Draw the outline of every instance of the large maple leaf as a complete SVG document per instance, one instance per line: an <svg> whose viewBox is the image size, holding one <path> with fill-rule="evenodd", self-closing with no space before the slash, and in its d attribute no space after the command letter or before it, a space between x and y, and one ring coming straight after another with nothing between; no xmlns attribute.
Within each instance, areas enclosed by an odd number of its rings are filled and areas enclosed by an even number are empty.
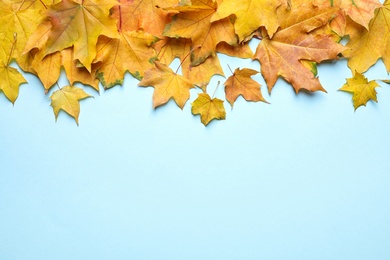
<svg viewBox="0 0 390 260"><path fill-rule="evenodd" d="M95 61L101 61L103 65L99 68L97 76L105 88L110 88L118 84L122 84L125 72L129 71L135 78L140 79L144 76L144 71L154 67L153 61L158 57L155 51L151 46L157 39L157 38L150 34L142 31L131 31L127 32L120 32L119 35L120 35L119 39L111 39L107 37L100 37L97 47L97 56Z"/></svg>
<svg viewBox="0 0 390 260"><path fill-rule="evenodd" d="M85 93L83 89L72 86L66 86L54 92L51 96L51 106L53 107L53 111L55 115L56 121L60 110L64 111L74 118L78 125L78 119L80 111L80 106L79 101L86 98L92 97L86 93Z"/></svg>
<svg viewBox="0 0 390 260"><path fill-rule="evenodd" d="M225 42L231 45L237 44L237 40L235 34L233 24L229 18L225 18L214 22L210 22L211 17L217 11L217 3L211 0L195 0L189 5L184 5L184 2L179 7L166 9L172 11L179 12L173 18L172 22L166 26L163 35L176 38L187 38L191 39L194 48L199 46L202 48L195 49L191 58L193 67L194 66L198 65L211 55L215 56L217 43Z"/></svg>
<svg viewBox="0 0 390 260"><path fill-rule="evenodd" d="M389 24L390 16L390 1L386 0L382 8L376 9L375 16L369 24L369 30L367 30L363 27L355 24L354 29L351 34L351 39L346 46L348 49L342 53L344 57L348 58L348 65L352 71L356 71L362 73L369 69L380 58L382 58L388 72L390 72L390 22Z"/></svg>
<svg viewBox="0 0 390 260"><path fill-rule="evenodd" d="M238 35L240 43L260 27L263 26L267 29L269 35L271 36L275 33L279 26L278 18L275 14L277 8L286 0L276 0L272 1L264 0L243 0L239 1L233 0L224 0L218 8L217 12L211 17L211 22L220 20L234 14L236 18L234 25L236 34Z"/></svg>
<svg viewBox="0 0 390 260"><path fill-rule="evenodd" d="M0 1L0 28L8 42L13 42L14 36L17 39L12 56L23 70L28 70L28 55L24 55L22 54L27 41L36 29L38 25L43 19L42 15L40 13L45 7L40 1L27 0L25 1ZM5 43L4 39L1 44Z"/></svg>
<svg viewBox="0 0 390 260"><path fill-rule="evenodd" d="M47 13L52 25L51 31L46 43L44 51L45 55L59 51L69 47L74 46L74 59L78 60L90 71L92 62L96 55L96 44L99 36L104 35L113 38L117 37L116 19L109 17L110 9L119 2L112 0L64 0L59 3L51 6ZM39 35L32 35L33 39L39 37Z"/></svg>
<svg viewBox="0 0 390 260"><path fill-rule="evenodd" d="M353 103L355 110L359 107L363 105L365 106L368 101L372 100L378 103L375 88L380 86L375 82L377 81L372 81L368 82L367 77L366 79L363 75L359 73L355 73L355 74L352 78L348 78L347 81L340 90L346 92L350 93L354 96L352 96Z"/></svg>
<svg viewBox="0 0 390 260"><path fill-rule="evenodd" d="M189 80L173 71L171 68L166 65L159 62L155 61L155 68L150 69L145 72L145 75L138 85L145 87L153 86L155 89L153 96L153 107L155 108L168 102L172 97L178 106L182 109L189 98L190 94L189 90L193 88L193 84Z"/></svg>
<svg viewBox="0 0 390 260"><path fill-rule="evenodd" d="M301 61L306 61L319 62L331 59L337 59L337 55L344 50L343 46L333 41L330 35L322 34L312 34L311 32L320 27L326 25L333 15L335 8L320 8L309 5L303 5L299 8L277 13L281 22L281 28L270 38L267 34L263 32L263 38L257 48L254 58L259 60L261 64L261 71L267 83L268 88L270 93L279 76L290 82L297 93L302 89L310 91L325 91L319 81L307 67Z"/></svg>

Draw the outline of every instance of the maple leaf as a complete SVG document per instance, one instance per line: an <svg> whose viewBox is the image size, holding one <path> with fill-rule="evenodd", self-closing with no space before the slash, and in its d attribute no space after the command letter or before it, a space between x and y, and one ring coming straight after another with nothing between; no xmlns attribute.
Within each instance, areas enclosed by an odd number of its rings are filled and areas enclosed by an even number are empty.
<svg viewBox="0 0 390 260"><path fill-rule="evenodd" d="M46 94L50 88L57 82L60 75L61 67L61 56L60 52L56 52L45 56L43 52L38 52L34 57L31 63L31 70L38 76L44 87Z"/></svg>
<svg viewBox="0 0 390 260"><path fill-rule="evenodd" d="M267 83L270 93L277 80L278 76L282 76L286 80L291 83L296 93L303 89L313 92L318 90L325 91L318 79L313 74L301 61L304 60L318 63L325 60L337 59L337 55L345 49L343 46L333 41L330 35L322 34L312 34L311 32L318 28L327 24L334 12L334 8L321 8L315 7L310 4L301 6L296 9L283 11L278 13L280 19L281 27L271 38L263 31L263 38L256 50L254 58L259 60L261 64L261 71Z"/></svg>
<svg viewBox="0 0 390 260"><path fill-rule="evenodd" d="M144 87L153 86L155 89L153 96L153 107L155 108L163 104L167 103L169 99L173 98L178 106L182 109L189 98L190 94L189 90L193 88L193 84L189 80L175 72L173 72L171 68L166 65L159 62L155 61L155 68L148 69L145 73L145 75L138 85Z"/></svg>
<svg viewBox="0 0 390 260"><path fill-rule="evenodd" d="M130 1L126 0L120 0L120 5L114 8L114 13L113 17L118 17L118 23L119 31L125 30L128 31L135 31L142 30L160 38L162 37L162 33L165 26L167 24L171 21L171 15L162 8L166 7L170 7L177 4L178 0L134 0Z"/></svg>
<svg viewBox="0 0 390 260"><path fill-rule="evenodd" d="M198 65L211 55L214 56L216 51L217 44L221 42L225 42L231 45L237 45L237 40L234 31L233 24L229 18L222 19L214 22L210 22L210 19L217 9L217 3L215 3L211 0L194 0L191 5L184 5L184 3L177 7L166 9L168 10L180 12L174 16L172 22L167 25L164 30L163 35L176 38L187 38L192 40L193 47L201 46L202 47L193 51L191 58L192 65L194 66Z"/></svg>
<svg viewBox="0 0 390 260"><path fill-rule="evenodd" d="M224 84L225 89L226 98L233 108L234 103L238 97L238 96L242 95L245 100L250 101L255 101L253 102L262 101L268 103L263 97L260 91L260 84L253 80L250 76L257 75L258 71L251 69L246 68L242 69L236 68L233 75L228 78Z"/></svg>
<svg viewBox="0 0 390 260"><path fill-rule="evenodd" d="M375 16L370 23L368 32L364 27L355 24L353 30L350 40L346 46L348 49L342 53L344 57L348 58L348 65L352 71L356 71L362 73L368 70L372 65L376 63L379 58L382 58L388 72L390 72L390 43L389 39L390 35L390 27L389 23L390 15L390 1L388 0L384 2L384 6L375 11Z"/></svg>
<svg viewBox="0 0 390 260"><path fill-rule="evenodd" d="M192 52L191 47L191 41L187 39L171 39L167 38L169 39L164 40L162 45L159 46L159 51L158 58L162 63L169 64L173 61L174 58L179 58L181 62L182 71L183 75L195 85L201 88L205 92L208 84L212 76L217 74L223 76L224 74L219 61L218 56L211 56L207 58L204 62L196 66L192 66L192 65L189 59L187 59L188 55Z"/></svg>
<svg viewBox="0 0 390 260"><path fill-rule="evenodd" d="M378 0L314 0L314 4L320 7L324 7L331 6L340 8L344 14L349 16L352 20L368 29L370 20L374 17L374 10L382 6Z"/></svg>
<svg viewBox="0 0 390 260"><path fill-rule="evenodd" d="M355 75L351 78L347 78L347 83L343 85L343 87L339 89L339 90L353 94L352 98L355 111L358 107L359 107L363 105L366 106L366 103L370 100L372 100L378 103L375 88L380 86L375 82L377 81L372 81L368 82L367 78L363 75L359 73L355 73Z"/></svg>
<svg viewBox="0 0 390 260"><path fill-rule="evenodd" d="M81 82L82 84L90 86L99 92L99 80L95 76L98 68L98 66L92 63L91 74L84 66L78 66L76 61L73 57L73 47L69 47L61 51L61 61L62 65L65 70L67 78L72 86L75 82Z"/></svg>
<svg viewBox="0 0 390 260"><path fill-rule="evenodd" d="M251 58L253 57L253 53L248 44L248 42L239 44L235 46L230 45L226 44L228 43L222 42L217 45L217 52L220 53L233 57L242 58Z"/></svg>
<svg viewBox="0 0 390 260"><path fill-rule="evenodd" d="M99 36L104 35L113 38L117 38L117 33L116 20L109 17L109 9L119 2L112 0L64 0L59 3L51 6L47 13L47 15L53 25L46 43L44 51L45 55L59 51L69 47L74 46L74 59L78 59L90 72L91 64L96 55L96 44ZM33 34L33 40L41 36Z"/></svg>
<svg viewBox="0 0 390 260"><path fill-rule="evenodd" d="M66 86L54 92L51 96L51 106L53 107L53 111L55 115L56 121L60 110L64 111L74 118L78 125L78 119L80 111L80 106L79 101L86 98L92 97L86 93L85 93L83 89L72 86Z"/></svg>
<svg viewBox="0 0 390 260"><path fill-rule="evenodd" d="M15 35L17 39L12 56L23 70L27 70L28 66L28 56L22 55L26 43L28 39L33 33L43 18L39 13L45 8L41 3L33 4L37 1L0 1L0 27L5 37L9 42L13 42Z"/></svg>
<svg viewBox="0 0 390 260"><path fill-rule="evenodd" d="M234 14L236 18L234 25L235 31L241 43L242 41L260 27L263 26L267 29L268 34L271 36L275 33L279 26L278 18L275 14L276 10L286 0L276 0L272 1L262 0L243 0L239 1L233 0L224 0L213 15L210 21L212 22L220 20Z"/></svg>
<svg viewBox="0 0 390 260"><path fill-rule="evenodd" d="M191 110L194 115L200 114L201 116L201 122L206 126L214 119L220 120L224 120L226 116L226 112L224 107L223 104L223 100L216 98L211 99L211 97L206 93L200 93L197 98L192 104L192 108Z"/></svg>
<svg viewBox="0 0 390 260"><path fill-rule="evenodd" d="M19 92L19 88L22 83L26 83L26 80L18 70L9 66L13 52L15 48L16 42L16 35L14 39L10 44L0 45L0 91L2 91L8 99L10 101L13 103L15 102L18 96ZM0 32L0 39L3 39L3 43L9 40L4 38L4 34Z"/></svg>
<svg viewBox="0 0 390 260"><path fill-rule="evenodd" d="M158 39L151 34L141 31L131 31L127 32L119 32L120 38L118 39L112 39L105 37L101 37L97 46L97 56L95 61L101 61L103 65L99 68L97 76L105 88L110 88L118 84L122 84L125 72L129 71L135 78L140 79L144 76L144 71L154 67L153 61L158 57L155 51L151 46Z"/></svg>

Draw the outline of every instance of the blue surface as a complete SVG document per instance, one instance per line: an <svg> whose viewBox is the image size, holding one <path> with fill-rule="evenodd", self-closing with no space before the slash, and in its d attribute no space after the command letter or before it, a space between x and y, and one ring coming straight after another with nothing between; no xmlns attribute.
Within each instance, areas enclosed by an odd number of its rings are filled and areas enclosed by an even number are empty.
<svg viewBox="0 0 390 260"><path fill-rule="evenodd" d="M25 75L30 84L21 86L20 95L14 107L0 94L0 259L229 259L390 259L390 162L389 157L390 137L390 87L384 84L377 89L379 104L372 102L354 112L350 94L337 91L351 75L345 61L319 65L320 80L329 93L295 94L289 85L280 79L270 96L260 75L253 77L262 84L263 95L271 104L246 102L240 97L232 110L226 101L227 121L212 122L206 129L200 122L200 117L191 115L190 104L200 91L194 89L190 100L182 111L172 102L156 110L151 109L153 88L136 87L137 81L126 75L125 85L96 95L92 89L86 90L96 98L81 101L80 127L66 113L61 113L56 124L48 98L36 78ZM259 69L258 62L221 57L226 76L231 76L227 64L233 69L247 67ZM379 63L366 74L370 80L388 78L383 64ZM223 77L214 77L209 88L210 95L219 81L216 97L223 97ZM61 76L60 86L66 85L66 78Z"/></svg>

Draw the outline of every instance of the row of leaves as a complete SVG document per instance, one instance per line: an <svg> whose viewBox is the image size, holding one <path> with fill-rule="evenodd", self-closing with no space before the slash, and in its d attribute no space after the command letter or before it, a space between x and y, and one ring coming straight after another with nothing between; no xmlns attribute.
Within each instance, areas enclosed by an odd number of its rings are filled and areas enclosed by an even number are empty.
<svg viewBox="0 0 390 260"><path fill-rule="evenodd" d="M154 87L153 104L155 108L173 100L182 109L190 97L190 88L198 87L202 91L192 104L192 114L201 114L201 121L206 126L212 119L225 119L225 109L222 100L207 95L207 86L214 74L224 75L216 53L221 53L240 58L258 60L270 94L278 78L283 77L296 91L325 91L316 74L316 65L326 60L348 59L348 65L354 75L340 89L352 93L355 109L371 100L377 101L375 88L379 85L374 81L369 82L362 74L382 57L388 73L390 69L389 26L386 21L390 18L390 0L382 4L375 0L180 0L0 0L0 90L13 103L17 100L20 84L27 83L19 71L9 65L15 61L23 71L35 74L41 81L46 93L55 85L63 68L70 84L51 93L51 103L56 119L61 109L78 121L80 109L79 101L90 96L80 87L73 86L77 81L98 91L100 84L106 89L122 84L126 71L139 80L139 86ZM251 78L257 71L247 68L235 70L224 84L226 99L232 106L239 95L246 100L267 102L261 94L260 84ZM168 66L176 57L181 60L182 76ZM248 43L253 38L261 39L254 54L249 47ZM348 43L344 46L338 42L348 38Z"/></svg>

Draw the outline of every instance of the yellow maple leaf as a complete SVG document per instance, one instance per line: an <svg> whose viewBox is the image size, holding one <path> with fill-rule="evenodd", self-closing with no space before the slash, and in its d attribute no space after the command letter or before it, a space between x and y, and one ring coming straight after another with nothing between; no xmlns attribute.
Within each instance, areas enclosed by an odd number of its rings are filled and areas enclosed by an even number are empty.
<svg viewBox="0 0 390 260"><path fill-rule="evenodd" d="M308 4L295 9L278 12L280 20L281 28L270 38L267 34L263 32L263 38L257 48L254 58L259 60L261 64L261 71L267 83L267 85L270 93L279 76L291 83L296 93L303 89L311 92L320 90L325 91L319 81L307 67L301 61L315 62L318 63L325 60L337 59L339 53L345 49L343 46L333 41L330 35L324 34L315 34L311 32L318 28L327 24L333 15L335 8L319 8Z"/></svg>
<svg viewBox="0 0 390 260"><path fill-rule="evenodd" d="M388 0L384 2L384 6L376 10L374 20L373 18L369 25L369 30L366 30L363 26L355 25L355 27L351 39L345 47L349 48L342 53L344 57L348 58L348 65L352 71L356 71L360 73L367 71L372 65L376 63L379 58L382 58L388 72L390 72L390 43L389 39L390 35L390 26L389 22L390 16L390 1Z"/></svg>
<svg viewBox="0 0 390 260"><path fill-rule="evenodd" d="M96 73L99 66L92 63L91 73L86 68L82 66L78 66L77 61L73 59L73 47L69 47L61 51L61 59L62 65L66 72L66 76L72 86L76 82L80 82L85 85L89 85L97 91L99 92L99 81L96 77Z"/></svg>
<svg viewBox="0 0 390 260"><path fill-rule="evenodd" d="M9 43L8 39L7 39L3 33L0 33L0 39L2 39L2 43L0 46L0 92L3 92L10 102L14 103L18 96L19 92L19 88L22 83L26 83L26 80L18 70L9 66L16 43L16 34L13 41Z"/></svg>
<svg viewBox="0 0 390 260"><path fill-rule="evenodd" d="M211 22L217 21L234 14L236 18L234 25L235 31L239 38L240 43L247 37L260 27L263 26L267 29L268 34L271 36L275 33L279 26L279 22L277 17L275 14L277 8L286 0L276 0L272 1L264 0L243 0L239 1L233 0L224 0L218 8L211 18Z"/></svg>
<svg viewBox="0 0 390 260"><path fill-rule="evenodd" d="M74 59L77 59L91 72L91 64L96 55L96 44L99 36L104 35L113 38L119 37L117 35L116 19L109 17L111 7L119 3L114 0L64 0L59 3L51 6L47 15L53 25L45 46L45 54L53 53L69 47L74 46ZM33 40L40 36L32 34Z"/></svg>
<svg viewBox="0 0 390 260"><path fill-rule="evenodd" d="M213 99L206 93L200 93L197 98L192 104L192 108L191 110L194 115L200 114L201 116L201 122L206 126L214 119L220 120L224 120L226 116L226 112L224 107L223 104L223 100L221 100L217 98L213 98Z"/></svg>
<svg viewBox="0 0 390 260"><path fill-rule="evenodd" d="M27 0L25 1L0 1L0 27L8 42L12 42L16 35L16 40L13 53L11 58L15 59L20 67L24 70L28 70L28 55L22 55L27 41L36 29L38 25L43 19L43 18L40 12L46 7L38 1Z"/></svg>
<svg viewBox="0 0 390 260"><path fill-rule="evenodd" d="M343 85L343 87L339 89L339 90L353 94L352 98L355 111L358 107L359 107L363 105L366 106L366 103L370 100L372 100L378 103L375 88L380 86L375 82L377 81L372 81L368 82L367 78L363 75L359 73L355 73L355 75L351 78L347 78L347 83Z"/></svg>
<svg viewBox="0 0 390 260"><path fill-rule="evenodd" d="M172 97L178 106L182 109L189 98L190 94L189 90L194 87L192 83L189 80L173 71L171 68L166 65L159 62L155 61L155 68L152 68L146 71L143 79L139 82L139 86L147 87L151 86L155 88L153 96L153 107L155 108L168 102Z"/></svg>
<svg viewBox="0 0 390 260"><path fill-rule="evenodd" d="M18 96L19 92L19 87L22 83L26 83L26 81L20 72L16 69L5 65L1 63L0 64L0 89L13 104L16 100Z"/></svg>
<svg viewBox="0 0 390 260"><path fill-rule="evenodd" d="M173 18L172 22L165 27L163 35L175 38L187 38L192 40L193 49L194 48L199 46L202 47L194 50L191 56L191 61L193 66L198 65L211 55L214 56L216 52L216 45L221 42L226 42L231 45L236 45L237 41L234 30L233 24L229 18L225 18L214 22L210 22L210 19L217 9L217 3L215 3L211 0L193 0L190 5L184 5L182 4L177 7L168 9L167 10L175 11L179 12Z"/></svg>
<svg viewBox="0 0 390 260"><path fill-rule="evenodd" d="M158 60L166 64L170 64L174 58L179 58L181 61L181 65L183 76L190 80L193 84L201 88L205 92L208 84L213 75L224 75L224 74L219 61L218 56L211 56L207 58L204 62L196 66L193 66L187 56L191 53L191 41L183 38L177 39L172 38L168 38L163 41L163 45L159 45L159 49Z"/></svg>
<svg viewBox="0 0 390 260"><path fill-rule="evenodd" d="M242 69L236 68L233 75L228 78L224 84L225 89L226 98L233 108L234 103L238 97L238 96L242 95L245 100L250 101L255 101L253 102L262 101L268 103L263 97L260 90L260 84L253 80L250 76L257 75L258 71L251 69L246 68Z"/></svg>
<svg viewBox="0 0 390 260"><path fill-rule="evenodd" d="M78 119L80 111L80 106L79 101L86 98L92 97L86 93L85 93L83 89L73 86L66 86L54 92L51 96L51 106L53 107L53 111L55 115L56 121L60 110L64 111L74 118L78 125Z"/></svg>
<svg viewBox="0 0 390 260"><path fill-rule="evenodd" d="M144 71L154 67L153 61L158 57L155 51L151 46L158 39L151 34L141 31L129 31L127 32L123 31L118 34L120 35L119 39L112 39L105 37L101 37L98 42L97 49L97 56L95 62L101 60L102 64L98 71L97 75L101 82L105 88L110 88L117 84L121 85L126 71L129 71L135 78L140 79L144 76Z"/></svg>

